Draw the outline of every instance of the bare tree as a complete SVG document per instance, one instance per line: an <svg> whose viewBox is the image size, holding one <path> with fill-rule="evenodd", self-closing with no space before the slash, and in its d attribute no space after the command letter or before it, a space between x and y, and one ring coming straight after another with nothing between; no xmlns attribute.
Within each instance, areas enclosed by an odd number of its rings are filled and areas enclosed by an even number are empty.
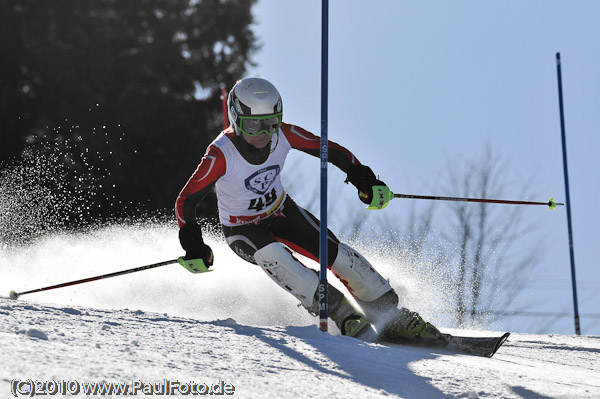
<svg viewBox="0 0 600 399"><path fill-rule="evenodd" d="M451 220L444 235L457 249L449 256L455 260L456 303L455 315L456 323L460 326L480 323L489 316L495 316L488 311L496 306L504 309L516 298L517 294L523 290L527 275L535 264L540 252L538 246L523 252L514 244L533 228L523 217L524 207L454 202L451 206L450 216ZM501 198L508 185L505 166L493 152L492 148L489 144L481 159L470 160L465 163L453 163L447 169L446 188L450 195L485 198ZM526 197L527 185L520 182L521 191L518 195Z"/></svg>

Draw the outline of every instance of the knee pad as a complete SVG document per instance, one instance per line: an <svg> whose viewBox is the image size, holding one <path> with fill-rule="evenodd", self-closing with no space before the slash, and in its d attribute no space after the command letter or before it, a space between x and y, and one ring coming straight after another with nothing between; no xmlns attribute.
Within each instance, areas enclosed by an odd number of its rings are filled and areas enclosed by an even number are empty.
<svg viewBox="0 0 600 399"><path fill-rule="evenodd" d="M319 279L315 271L304 266L303 264L293 257L290 251L280 243L272 243L255 252L254 258L258 264L267 274L273 280L280 286L293 295L301 302L304 307L308 309L312 307L315 301L315 294L319 283Z"/></svg>
<svg viewBox="0 0 600 399"><path fill-rule="evenodd" d="M358 299L365 301L373 301L388 291L392 289L388 281L381 276L362 255L347 245L340 242L338 249L338 254L331 268L333 272L346 286L351 293Z"/></svg>

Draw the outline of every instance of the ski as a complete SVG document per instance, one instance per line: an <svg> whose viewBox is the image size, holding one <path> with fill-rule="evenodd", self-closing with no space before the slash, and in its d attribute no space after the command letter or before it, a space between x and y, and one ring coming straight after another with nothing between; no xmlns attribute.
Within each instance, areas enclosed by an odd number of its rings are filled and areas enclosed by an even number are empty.
<svg viewBox="0 0 600 399"><path fill-rule="evenodd" d="M497 351L506 341L510 334L508 332L498 337L469 337L455 336L448 334L443 334L444 339L448 342L447 348L466 353L476 355L487 357L492 357Z"/></svg>
<svg viewBox="0 0 600 399"><path fill-rule="evenodd" d="M414 341L405 340L403 341L381 341L377 343L385 345L414 346L432 348L445 348L460 353L491 358L506 341L511 334L507 332L500 336L490 337L476 337L454 336L450 334L446 334L442 333L440 340L432 342Z"/></svg>

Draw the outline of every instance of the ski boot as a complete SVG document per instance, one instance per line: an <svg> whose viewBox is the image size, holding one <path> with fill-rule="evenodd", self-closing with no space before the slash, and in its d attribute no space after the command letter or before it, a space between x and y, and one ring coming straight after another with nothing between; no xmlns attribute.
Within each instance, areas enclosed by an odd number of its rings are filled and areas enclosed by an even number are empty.
<svg viewBox="0 0 600 399"><path fill-rule="evenodd" d="M337 308L329 316L336 324L336 325L340 330L342 335L353 337L370 342L374 340L376 336L376 333L365 316L358 312L345 296L344 298Z"/></svg>
<svg viewBox="0 0 600 399"><path fill-rule="evenodd" d="M369 342L375 342L377 334L365 316L358 311L342 293L335 287L328 285L329 305L329 318L336 323L342 335L353 337ZM319 316L319 302L316 291L312 307L306 308L309 313L314 316Z"/></svg>
<svg viewBox="0 0 600 399"><path fill-rule="evenodd" d="M416 344L445 346L447 342L443 335L436 327L429 323L424 321L421 316L417 313L404 308L400 308L395 310L393 315L385 325L379 338L380 341L392 341L402 342L411 341Z"/></svg>

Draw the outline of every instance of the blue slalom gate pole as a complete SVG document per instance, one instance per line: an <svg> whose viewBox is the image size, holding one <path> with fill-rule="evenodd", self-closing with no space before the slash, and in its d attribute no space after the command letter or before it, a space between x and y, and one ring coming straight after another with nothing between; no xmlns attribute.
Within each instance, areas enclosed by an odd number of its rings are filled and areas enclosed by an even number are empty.
<svg viewBox="0 0 600 399"><path fill-rule="evenodd" d="M574 313L575 331L577 335L581 334L578 305L576 279L574 253L573 238L569 186L567 160L565 128L562 86L561 66L560 53L557 51L556 57L558 85L559 101L560 117L563 159L563 163L566 199L565 197L567 215L570 258L571 269L572 287L574 306Z"/></svg>
<svg viewBox="0 0 600 399"><path fill-rule="evenodd" d="M327 195L328 143L328 0L322 0L322 32L321 55L321 128L320 151L320 170L321 174L320 187L320 259L319 301L319 327L321 331L327 331L328 305L327 265L328 251L327 204L328 204Z"/></svg>

